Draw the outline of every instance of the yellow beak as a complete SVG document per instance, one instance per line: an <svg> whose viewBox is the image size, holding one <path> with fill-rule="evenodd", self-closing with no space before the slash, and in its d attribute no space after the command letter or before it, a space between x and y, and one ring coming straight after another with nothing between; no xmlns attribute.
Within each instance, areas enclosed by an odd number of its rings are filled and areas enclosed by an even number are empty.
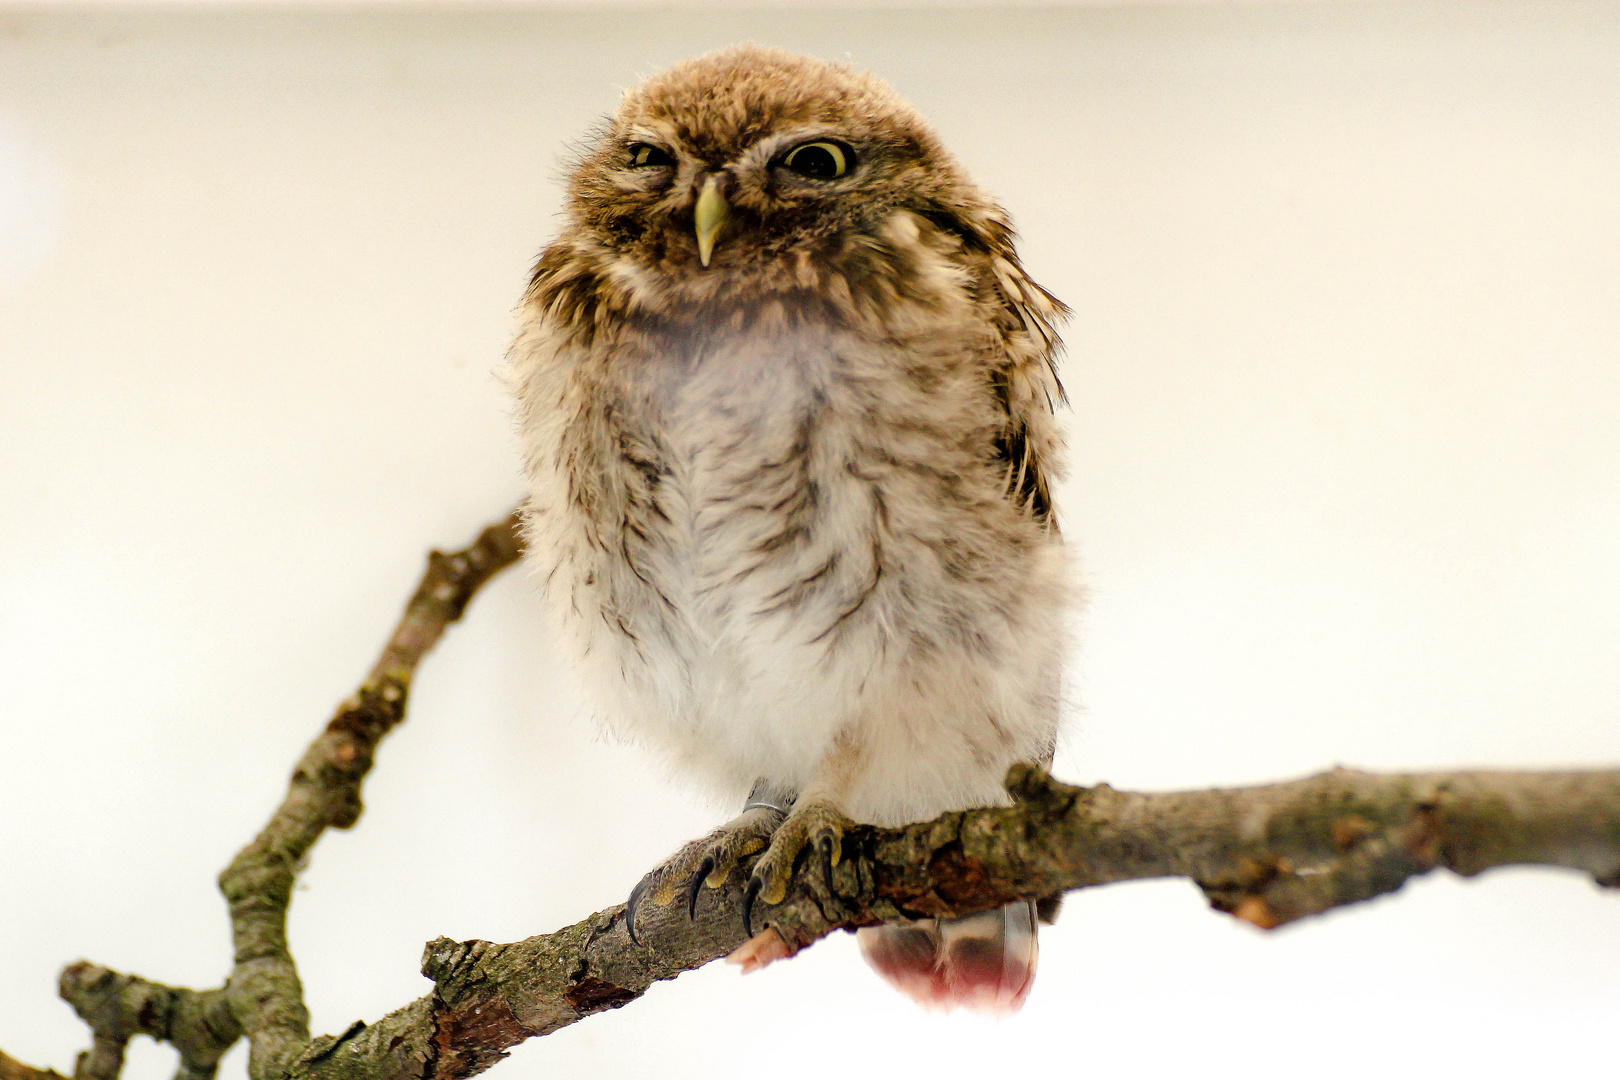
<svg viewBox="0 0 1620 1080"><path fill-rule="evenodd" d="M701 262L704 267L709 266L715 241L729 215L729 207L719 188L717 177L709 176L695 205L695 223L697 243Z"/></svg>

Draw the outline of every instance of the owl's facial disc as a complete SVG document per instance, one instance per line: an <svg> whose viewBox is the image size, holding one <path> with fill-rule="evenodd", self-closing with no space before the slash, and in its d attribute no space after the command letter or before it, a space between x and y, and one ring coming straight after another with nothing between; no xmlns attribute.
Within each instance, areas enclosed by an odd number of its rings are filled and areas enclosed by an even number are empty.
<svg viewBox="0 0 1620 1080"><path fill-rule="evenodd" d="M729 205L721 191L717 177L711 175L706 180L694 208L695 231L701 265L706 268L710 265L715 240L729 217Z"/></svg>

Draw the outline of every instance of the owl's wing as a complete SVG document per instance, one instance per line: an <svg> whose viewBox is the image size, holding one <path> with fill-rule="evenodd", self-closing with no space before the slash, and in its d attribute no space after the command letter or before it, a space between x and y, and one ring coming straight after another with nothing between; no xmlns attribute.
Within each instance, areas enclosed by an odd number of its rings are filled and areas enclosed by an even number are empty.
<svg viewBox="0 0 1620 1080"><path fill-rule="evenodd" d="M1010 227L1000 220L981 220L974 232L979 243L968 248L981 282L981 302L987 305L998 341L991 373L992 388L1005 413L1005 426L995 445L999 456L1006 463L1008 495L1050 528L1056 530L1049 484L1058 477L1060 441L1054 417L1055 405L1065 400L1056 368L1061 342L1054 325L1068 313L1067 307L1027 276L1017 257Z"/></svg>

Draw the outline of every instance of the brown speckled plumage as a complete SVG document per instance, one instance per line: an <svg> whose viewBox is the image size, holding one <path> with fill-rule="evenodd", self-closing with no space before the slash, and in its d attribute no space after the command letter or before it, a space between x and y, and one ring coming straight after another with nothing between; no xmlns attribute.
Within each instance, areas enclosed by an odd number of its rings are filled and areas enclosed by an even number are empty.
<svg viewBox="0 0 1620 1080"><path fill-rule="evenodd" d="M682 64L633 89L578 162L570 181L567 224L538 261L510 364L532 487L527 513L532 559L605 722L666 752L678 770L739 794L760 787L798 800L756 869L766 903L803 843L836 844L837 819L896 823L1003 797L999 780L1012 761L1048 758L1055 732L1066 571L1048 487L1060 467L1054 323L1065 309L1022 272L1007 215L969 180L922 120L877 79L844 67L748 45ZM698 858L679 856L652 885L665 886ZM827 175L807 175L787 157L810 143L809 161Z"/></svg>

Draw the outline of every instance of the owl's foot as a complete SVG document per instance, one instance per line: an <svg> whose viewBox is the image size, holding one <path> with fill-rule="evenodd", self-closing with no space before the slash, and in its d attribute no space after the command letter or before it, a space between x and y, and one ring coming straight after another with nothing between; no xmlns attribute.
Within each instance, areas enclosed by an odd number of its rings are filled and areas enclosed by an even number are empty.
<svg viewBox="0 0 1620 1080"><path fill-rule="evenodd" d="M689 918L694 917L700 891L705 884L712 889L722 887L739 861L767 847L784 818L783 811L769 806L752 806L742 814L701 839L688 843L660 866L643 877L633 890L626 905L626 930L637 944L636 914L647 902L664 908L679 898Z"/></svg>
<svg viewBox="0 0 1620 1080"><path fill-rule="evenodd" d="M852 823L841 812L828 803L811 800L796 805L777 829L764 853L755 863L743 896L743 917L745 930L752 938L755 933L752 920L753 908L756 901L771 905L784 901L797 858L808 846L818 860L823 886L831 889L832 869L841 861L841 844L845 828Z"/></svg>

